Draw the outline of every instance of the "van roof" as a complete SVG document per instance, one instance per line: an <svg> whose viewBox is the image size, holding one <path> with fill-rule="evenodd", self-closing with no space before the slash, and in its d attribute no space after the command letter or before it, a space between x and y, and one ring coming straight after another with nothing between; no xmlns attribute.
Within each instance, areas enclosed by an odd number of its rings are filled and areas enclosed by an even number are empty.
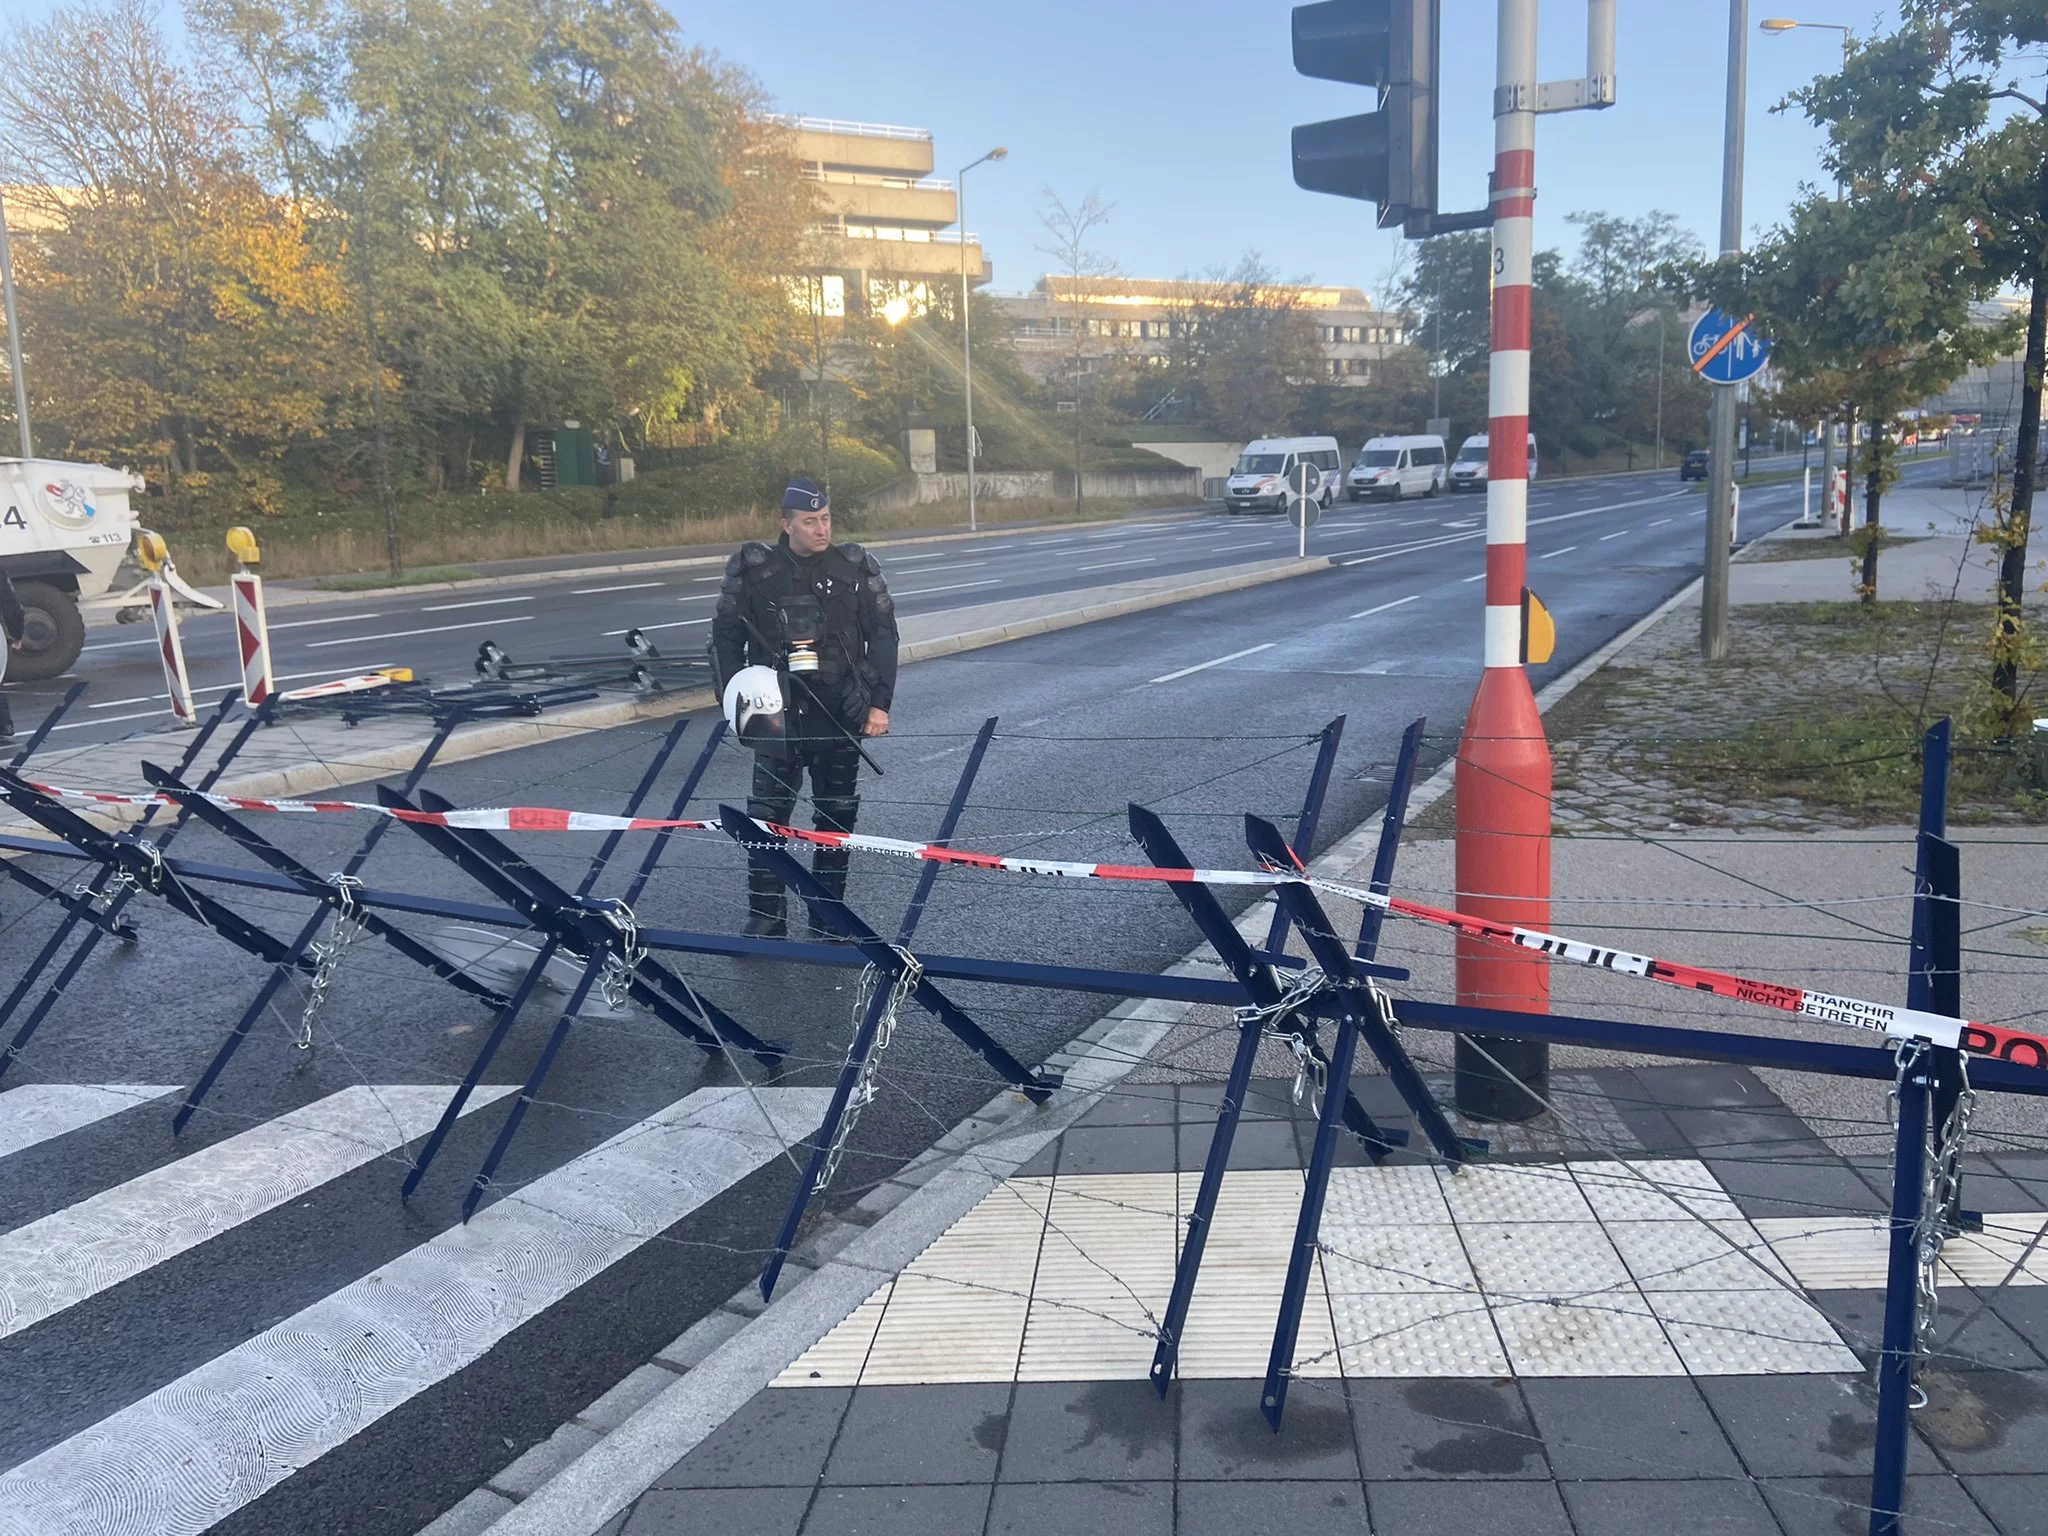
<svg viewBox="0 0 2048 1536"><path fill-rule="evenodd" d="M1247 443L1242 451L1247 452L1263 449L1269 451L1283 450L1301 446L1335 446L1336 438L1327 436L1298 436L1262 438L1254 439Z"/></svg>

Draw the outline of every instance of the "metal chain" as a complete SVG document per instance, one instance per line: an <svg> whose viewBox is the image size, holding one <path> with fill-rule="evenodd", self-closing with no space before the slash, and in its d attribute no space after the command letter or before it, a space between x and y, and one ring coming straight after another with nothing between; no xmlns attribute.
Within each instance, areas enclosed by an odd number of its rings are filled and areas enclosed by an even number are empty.
<svg viewBox="0 0 2048 1536"><path fill-rule="evenodd" d="M1968 1080L1967 1057L1958 1051L1957 1064L1963 1080L1946 1122L1936 1130L1928 1162L1915 1238L1918 1265L1915 1352L1921 1359L1931 1354L1936 1343L1939 1303L1936 1281L1944 1242L1956 1231L1955 1212L1960 1198L1961 1158L1977 1097Z"/></svg>
<svg viewBox="0 0 2048 1536"><path fill-rule="evenodd" d="M1264 1038L1283 1043L1294 1056L1297 1070L1292 1089L1292 1102L1302 1104L1305 1095L1312 1094L1314 1107L1319 1115L1327 1082L1327 1064L1315 1053L1307 1024L1296 1022L1291 1029L1279 1026L1277 1020L1296 1014L1315 996L1330 985L1320 968L1309 967L1297 975L1283 994L1270 1005L1245 1005L1234 1010L1234 1018L1239 1027L1257 1024Z"/></svg>
<svg viewBox="0 0 2048 1536"><path fill-rule="evenodd" d="M327 939L309 946L309 951L315 963L294 1041L297 1050L309 1051L313 1044L313 1028L316 1017L327 1001L338 965L352 943L362 930L362 910L355 894L363 887L360 879L344 873L336 873L328 878L335 892L336 908Z"/></svg>
<svg viewBox="0 0 2048 1536"><path fill-rule="evenodd" d="M599 979L600 993L607 1006L614 1011L624 1010L629 1001L633 975L646 952L639 940L637 918L625 901L613 898L603 906L603 913L620 935L617 945L609 949Z"/></svg>
<svg viewBox="0 0 2048 1536"><path fill-rule="evenodd" d="M905 947L891 945L900 965L889 987L874 1036L848 1100L835 1135L813 1187L814 1194L823 1192L835 1176L861 1112L878 1095L876 1086L881 1058L892 1042L900 1011L923 977L923 967L915 955ZM871 963L863 969L853 1006L855 1041L849 1045L849 1064L860 1026L871 1004L881 980L881 967Z"/></svg>

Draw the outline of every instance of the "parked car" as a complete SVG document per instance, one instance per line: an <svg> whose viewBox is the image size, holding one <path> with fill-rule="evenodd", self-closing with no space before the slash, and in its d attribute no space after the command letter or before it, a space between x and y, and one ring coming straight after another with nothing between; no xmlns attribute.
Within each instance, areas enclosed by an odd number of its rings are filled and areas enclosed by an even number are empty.
<svg viewBox="0 0 2048 1536"><path fill-rule="evenodd" d="M1313 493L1326 510L1334 501L1342 463L1338 442L1332 437L1259 439L1247 444L1225 486L1226 511L1284 510L1289 493L1287 477L1298 463L1306 462L1318 470L1319 482Z"/></svg>
<svg viewBox="0 0 2048 1536"><path fill-rule="evenodd" d="M1465 490L1484 491L1488 483L1489 434L1476 434L1466 438L1449 470L1448 488L1455 491ZM1527 478L1534 482L1538 472L1538 450L1535 436L1532 431L1528 436Z"/></svg>
<svg viewBox="0 0 2048 1536"><path fill-rule="evenodd" d="M1679 477L1681 481L1694 480L1705 481L1708 476L1708 452L1703 449L1688 451L1682 458L1679 468Z"/></svg>
<svg viewBox="0 0 2048 1536"><path fill-rule="evenodd" d="M1359 501L1371 496L1399 500L1408 495L1433 497L1446 486L1447 458L1443 439L1433 434L1373 438L1364 445L1350 470L1347 489L1350 500Z"/></svg>

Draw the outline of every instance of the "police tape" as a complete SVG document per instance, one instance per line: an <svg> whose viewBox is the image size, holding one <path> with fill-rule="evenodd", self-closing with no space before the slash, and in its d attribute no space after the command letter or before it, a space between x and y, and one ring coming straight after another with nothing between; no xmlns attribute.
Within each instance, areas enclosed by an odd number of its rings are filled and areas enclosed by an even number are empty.
<svg viewBox="0 0 2048 1536"><path fill-rule="evenodd" d="M1436 907L1309 874L1304 868L1247 870L1178 868L1020 858L864 834L803 829L756 820L770 834L811 844L962 867L1069 878L1135 882L1191 883L1266 888L1295 883L1460 935L1542 955L1552 960L1626 975L1902 1040L1917 1039L2048 1071L2048 1038L2000 1025L1985 1024L1691 966ZM701 819L641 818L540 807L475 808L433 812L350 801L256 798L192 792L138 795L70 789L28 781L38 791L53 798L127 807L173 806L188 797L229 809L289 814L368 812L412 823L456 829L526 832L718 831L720 823Z"/></svg>

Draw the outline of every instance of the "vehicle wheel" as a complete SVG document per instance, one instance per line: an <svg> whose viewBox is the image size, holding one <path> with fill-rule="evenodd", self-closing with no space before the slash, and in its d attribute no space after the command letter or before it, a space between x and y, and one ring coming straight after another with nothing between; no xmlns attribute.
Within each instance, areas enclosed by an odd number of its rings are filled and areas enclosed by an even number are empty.
<svg viewBox="0 0 2048 1536"><path fill-rule="evenodd" d="M1440 488L1438 483L1433 477L1430 483L1429 488L1425 493L1425 499L1434 499L1437 495Z"/></svg>
<svg viewBox="0 0 2048 1536"><path fill-rule="evenodd" d="M1397 478L1394 484L1390 499L1397 504L1404 499L1404 488L1401 482Z"/></svg>
<svg viewBox="0 0 2048 1536"><path fill-rule="evenodd" d="M1362 493L1355 491L1347 492L1349 501L1356 503L1360 502L1364 500Z"/></svg>
<svg viewBox="0 0 2048 1536"><path fill-rule="evenodd" d="M71 667L81 655L85 637L85 625L75 599L60 590L43 582L22 582L16 589L27 616L24 648L9 653L5 670L10 681L41 681L57 677Z"/></svg>

